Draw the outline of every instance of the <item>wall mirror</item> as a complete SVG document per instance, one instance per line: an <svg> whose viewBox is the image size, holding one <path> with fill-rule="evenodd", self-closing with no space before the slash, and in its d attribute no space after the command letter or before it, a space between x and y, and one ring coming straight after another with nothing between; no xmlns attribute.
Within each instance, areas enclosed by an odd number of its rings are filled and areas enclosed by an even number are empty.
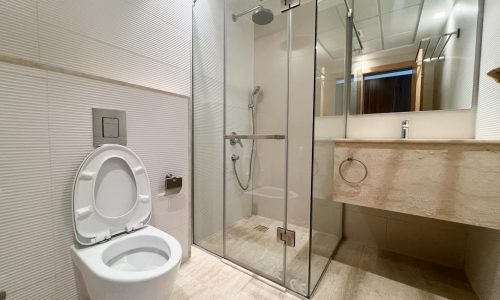
<svg viewBox="0 0 500 300"><path fill-rule="evenodd" d="M480 39L479 28L481 21L482 0L354 0L353 19L354 26L352 48L352 78L349 114L366 114L458 109L470 109L475 102L477 83L477 73ZM322 105L328 109L319 110L316 116L342 115L343 76L341 72L329 72L328 66L317 71L317 79L326 87L323 93ZM329 39L321 37L321 28L326 25L318 22L318 45ZM337 71L334 62L343 62L343 59L337 58L333 51L330 69ZM337 38L338 47L344 47L345 42Z"/></svg>
<svg viewBox="0 0 500 300"><path fill-rule="evenodd" d="M354 77L350 105L350 114L363 114L456 109L468 109L472 107L474 95L476 56L477 44L479 0L408 0L404 1L388 0L355 0L354 7L355 40L360 39L353 44L352 72Z"/></svg>
<svg viewBox="0 0 500 300"><path fill-rule="evenodd" d="M316 81L315 115L320 117L329 116L338 116L343 115L344 80L345 68L346 36L346 25L347 7L344 0L324 0L318 1L317 10L317 29L316 52Z"/></svg>

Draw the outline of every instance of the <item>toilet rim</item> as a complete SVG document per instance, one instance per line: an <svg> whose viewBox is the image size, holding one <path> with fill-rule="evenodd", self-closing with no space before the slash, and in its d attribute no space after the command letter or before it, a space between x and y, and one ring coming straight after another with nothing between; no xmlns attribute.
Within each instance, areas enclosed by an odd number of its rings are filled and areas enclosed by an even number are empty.
<svg viewBox="0 0 500 300"><path fill-rule="evenodd" d="M120 236L105 243L91 246L82 249L78 249L74 246L72 246L73 251L88 268L93 273L101 279L116 282L138 282L150 280L163 275L171 271L180 263L182 255L182 249L178 241L172 236L162 231L151 226L146 226L138 231ZM104 259L104 254L108 249L114 245L128 242L132 239L138 238L145 238L160 239L165 243L163 247L152 247L160 250L169 255L168 259L166 263L151 270L143 271L125 271L115 269L107 265ZM137 244L116 253L113 257L124 253L122 252L145 247L141 244ZM168 247L168 252L164 247Z"/></svg>

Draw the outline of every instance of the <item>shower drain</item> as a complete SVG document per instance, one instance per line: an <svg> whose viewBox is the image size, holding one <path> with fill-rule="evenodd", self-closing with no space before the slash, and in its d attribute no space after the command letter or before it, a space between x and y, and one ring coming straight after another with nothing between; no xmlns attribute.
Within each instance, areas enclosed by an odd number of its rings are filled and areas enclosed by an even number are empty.
<svg viewBox="0 0 500 300"><path fill-rule="evenodd" d="M266 232L269 228L265 226L261 225L259 225L253 228L256 230L262 232Z"/></svg>

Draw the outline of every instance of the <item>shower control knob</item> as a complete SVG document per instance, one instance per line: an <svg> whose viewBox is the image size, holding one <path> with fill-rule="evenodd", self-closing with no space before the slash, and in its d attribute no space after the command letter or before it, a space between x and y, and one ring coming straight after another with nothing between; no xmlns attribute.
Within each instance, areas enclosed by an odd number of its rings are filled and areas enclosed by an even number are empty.
<svg viewBox="0 0 500 300"><path fill-rule="evenodd" d="M231 156L232 161L236 161L239 160L240 157L238 155L234 154Z"/></svg>
<svg viewBox="0 0 500 300"><path fill-rule="evenodd" d="M243 143L242 145L241 139L240 139L236 137L232 137L230 140L230 145L235 146L233 145L239 144L243 149ZM234 136L238 134L235 132L230 133Z"/></svg>

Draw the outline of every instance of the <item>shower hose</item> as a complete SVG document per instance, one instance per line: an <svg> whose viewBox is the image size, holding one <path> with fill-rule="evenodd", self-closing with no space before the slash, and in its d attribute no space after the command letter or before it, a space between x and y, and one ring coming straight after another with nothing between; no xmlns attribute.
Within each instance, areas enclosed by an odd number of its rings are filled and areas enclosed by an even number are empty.
<svg viewBox="0 0 500 300"><path fill-rule="evenodd" d="M238 174L237 168L236 167L236 163L237 159L232 159L233 165L233 170L238 183L241 189L245 191L249 189L251 179L252 179L254 160L255 145L255 141L253 138L251 141L251 153L249 161L249 171L247 179L245 184L243 184ZM254 112L254 108L251 108L252 131L252 135L256 134L255 133L255 125Z"/></svg>

